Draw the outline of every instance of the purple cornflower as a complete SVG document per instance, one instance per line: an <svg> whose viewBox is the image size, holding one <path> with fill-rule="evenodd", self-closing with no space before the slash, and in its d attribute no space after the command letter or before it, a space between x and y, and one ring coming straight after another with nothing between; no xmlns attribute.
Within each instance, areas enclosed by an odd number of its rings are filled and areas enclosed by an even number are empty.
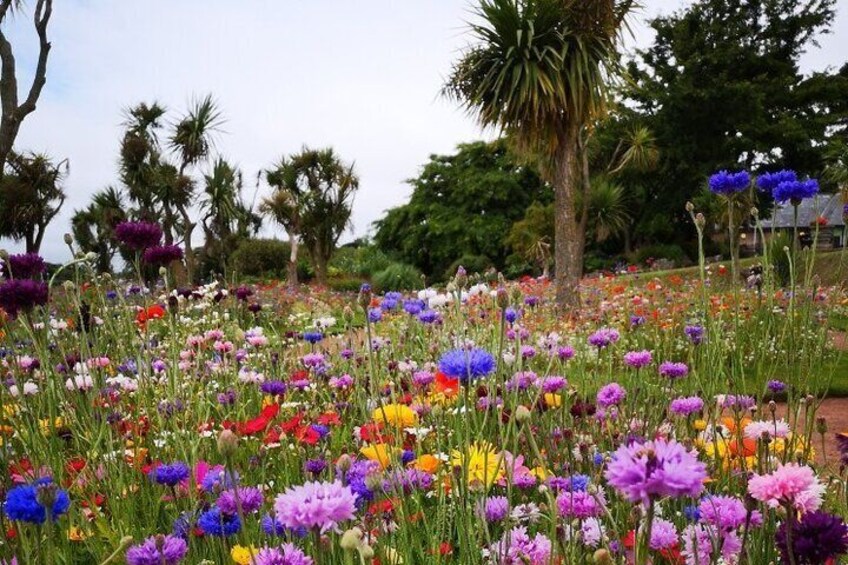
<svg viewBox="0 0 848 565"><path fill-rule="evenodd" d="M162 237L163 233L161 228L157 223L142 221L125 221L116 225L114 232L117 240L126 247L134 251L141 251L147 248L158 245Z"/></svg>
<svg viewBox="0 0 848 565"><path fill-rule="evenodd" d="M274 537L283 535L286 531L285 526L270 514L265 514L260 521L261 528L266 535Z"/></svg>
<svg viewBox="0 0 848 565"><path fill-rule="evenodd" d="M378 307L368 309L368 320L372 323L379 322L382 318L382 310Z"/></svg>
<svg viewBox="0 0 848 565"><path fill-rule="evenodd" d="M240 531L241 527L241 521L238 514L224 514L217 506L213 506L210 510L202 513L198 519L197 525L205 534L218 537L224 537L234 535Z"/></svg>
<svg viewBox="0 0 848 565"><path fill-rule="evenodd" d="M664 497L698 496L704 489L703 481L707 477L706 466L680 444L673 440L667 441L661 439L642 443L635 442L628 445L623 445L614 452L605 472L606 480L629 501L634 503L640 502L647 506L651 500Z"/></svg>
<svg viewBox="0 0 848 565"><path fill-rule="evenodd" d="M184 463L178 461L170 464L161 464L151 471L150 474L154 481L160 484L173 487L189 477L190 473L190 468Z"/></svg>
<svg viewBox="0 0 848 565"><path fill-rule="evenodd" d="M509 514L510 508L510 504L508 500L505 496L493 496L485 498L485 501L481 500L478 504L478 515L489 523L503 521Z"/></svg>
<svg viewBox="0 0 848 565"><path fill-rule="evenodd" d="M757 184L758 190L768 193L772 193L779 184L783 182L797 181L797 172L790 170L782 170L775 172L762 174L757 179Z"/></svg>
<svg viewBox="0 0 848 565"><path fill-rule="evenodd" d="M437 322L440 320L440 316L438 312L432 309L428 309L420 312L417 316L418 320L424 324L432 324Z"/></svg>
<svg viewBox="0 0 848 565"><path fill-rule="evenodd" d="M537 386L542 389L543 392L548 393L554 393L568 386L568 383L565 377L557 376L550 376L541 379L537 382Z"/></svg>
<svg viewBox="0 0 848 565"><path fill-rule="evenodd" d="M424 301L417 299L408 299L403 302L403 308L409 315L413 316L417 315L423 311L425 307Z"/></svg>
<svg viewBox="0 0 848 565"><path fill-rule="evenodd" d="M624 358L625 364L631 367L639 369L651 364L653 359L651 351L645 350L640 351L632 351L625 353Z"/></svg>
<svg viewBox="0 0 848 565"><path fill-rule="evenodd" d="M38 305L46 305L49 297L48 286L46 282L27 279L11 279L0 284L0 307L8 314L15 318L20 311L28 311Z"/></svg>
<svg viewBox="0 0 848 565"><path fill-rule="evenodd" d="M829 559L836 558L848 552L848 528L841 517L820 511L806 513L795 524L792 531L793 559L790 559L787 541L787 524L785 520L778 529L775 538L784 563L794 562L799 565L809 565L826 563Z"/></svg>
<svg viewBox="0 0 848 565"><path fill-rule="evenodd" d="M484 550L484 556L491 556L495 558L495 562L502 564L522 564L527 563L535 565L545 564L550 562L552 550L552 541L542 533L537 533L532 539L524 526L517 526L510 531L504 533L503 537Z"/></svg>
<svg viewBox="0 0 848 565"><path fill-rule="evenodd" d="M422 388L427 386L433 382L435 378L434 374L428 371L416 371L413 375L412 379L414 384L419 387Z"/></svg>
<svg viewBox="0 0 848 565"><path fill-rule="evenodd" d="M182 260L183 256L183 251L178 245L170 245L160 246L156 246L150 247L145 250L142 258L143 262L149 265L159 266L168 265L174 261Z"/></svg>
<svg viewBox="0 0 848 565"><path fill-rule="evenodd" d="M684 416L688 416L702 411L704 406L704 401L699 397L694 396L690 397L680 397L673 400L670 404L670 411L674 414Z"/></svg>
<svg viewBox="0 0 848 565"><path fill-rule="evenodd" d="M327 467L327 463L325 459L319 458L317 459L311 459L306 461L304 465L304 469L309 473L315 476L320 475Z"/></svg>
<svg viewBox="0 0 848 565"><path fill-rule="evenodd" d="M239 483L239 476L236 471L226 472L223 466L218 465L208 470L201 481L201 486L205 492L212 493L221 489L227 489L232 488Z"/></svg>
<svg viewBox="0 0 848 565"><path fill-rule="evenodd" d="M750 409L756 405L756 399L747 395L726 395L721 403L724 408L730 408L730 409L742 411Z"/></svg>
<svg viewBox="0 0 848 565"><path fill-rule="evenodd" d="M306 331L302 334L302 338L306 341L311 344L316 344L324 339L323 333L317 330L313 330L309 331Z"/></svg>
<svg viewBox="0 0 848 565"><path fill-rule="evenodd" d="M586 491L573 491L562 492L556 499L558 509L560 516L569 519L582 519L600 516L604 511L605 505L605 501L600 490L593 494Z"/></svg>
<svg viewBox="0 0 848 565"><path fill-rule="evenodd" d="M507 323L512 324L518 320L519 316L519 312L515 309L511 307L509 307L504 310L504 318Z"/></svg>
<svg viewBox="0 0 848 565"><path fill-rule="evenodd" d="M126 561L128 565L175 565L181 562L187 554L188 548L186 541L182 538L171 535L156 535L148 538L143 542L129 548L126 555Z"/></svg>
<svg viewBox="0 0 848 565"><path fill-rule="evenodd" d="M724 531L737 528L745 524L747 517L747 510L743 502L734 497L725 495L715 495L713 496L707 496L702 499L698 507L698 513L702 522L716 527Z"/></svg>
<svg viewBox="0 0 848 565"><path fill-rule="evenodd" d="M14 254L9 256L5 263L7 268L6 271L7 278L22 279L26 279L33 278L41 274L47 269L43 258L36 253L26 253L24 254Z"/></svg>
<svg viewBox="0 0 848 565"><path fill-rule="evenodd" d="M348 388L353 385L354 381L353 377L348 374L344 374L338 377L331 377L328 382L331 387L340 389L344 389Z"/></svg>
<svg viewBox="0 0 848 565"><path fill-rule="evenodd" d="M19 485L8 490L5 500L1 506L4 514L13 521L20 521L35 524L42 524L47 520L48 514L46 505L50 505L50 516L53 522L68 511L70 504L70 499L66 491L58 488L50 477L45 477L36 480L32 483Z"/></svg>
<svg viewBox="0 0 848 565"><path fill-rule="evenodd" d="M313 565L313 559L292 543L286 543L279 548L263 547L256 554L251 561L251 565Z"/></svg>
<svg viewBox="0 0 848 565"><path fill-rule="evenodd" d="M522 391L526 390L538 380L536 373L530 371L516 372L506 384L506 389L509 391L517 390Z"/></svg>
<svg viewBox="0 0 848 565"><path fill-rule="evenodd" d="M690 340L692 344L697 345L701 344L703 340L705 330L703 326L697 325L688 325L684 327L684 332Z"/></svg>
<svg viewBox="0 0 848 565"><path fill-rule="evenodd" d="M609 383L600 389L597 394L596 400L598 405L606 408L612 406L617 405L626 397L626 390L620 385L616 383Z"/></svg>
<svg viewBox="0 0 848 565"><path fill-rule="evenodd" d="M287 389L287 385L283 381L277 380L264 381L260 386L260 391L266 394L273 395L277 396L285 393Z"/></svg>
<svg viewBox="0 0 848 565"><path fill-rule="evenodd" d="M457 378L464 383L470 380L486 376L494 372L496 365L494 357L488 352L479 348L475 348L470 350L462 349L457 349L446 352L441 358L439 362L439 370L448 377Z"/></svg>
<svg viewBox="0 0 848 565"><path fill-rule="evenodd" d="M253 289L247 286L243 285L235 289L234 293L237 299L242 302L247 301L248 298L254 294Z"/></svg>
<svg viewBox="0 0 848 565"><path fill-rule="evenodd" d="M432 485L433 479L433 475L417 469L405 469L395 471L389 475L384 483L384 490L388 492L400 491L405 494L409 494L415 491L428 491Z"/></svg>
<svg viewBox="0 0 848 565"><path fill-rule="evenodd" d="M672 362L666 361L661 364L659 368L659 374L664 377L674 380L685 377L688 373L688 367L685 363L679 362Z"/></svg>
<svg viewBox="0 0 848 565"><path fill-rule="evenodd" d="M774 394L778 394L783 392L786 388L786 384L784 382L777 380L769 380L767 384L768 390Z"/></svg>
<svg viewBox="0 0 848 565"><path fill-rule="evenodd" d="M277 519L286 527L294 529L301 527L309 529L316 528L323 532L336 528L340 522L353 519L355 515L357 497L351 490L350 486L343 486L339 480L332 483L324 482L308 482L299 486L291 487L277 497L274 506Z"/></svg>
<svg viewBox="0 0 848 565"><path fill-rule="evenodd" d="M675 525L669 521L659 518L655 518L652 523L651 536L649 543L651 549L655 551L660 551L668 549L675 545L678 541L678 535Z"/></svg>
<svg viewBox="0 0 848 565"><path fill-rule="evenodd" d="M645 324L646 320L644 316L632 315L630 317L630 324L631 328L636 328L641 326Z"/></svg>
<svg viewBox="0 0 848 565"><path fill-rule="evenodd" d="M562 346L557 349L556 354L560 360L568 360L574 357L575 353L573 347L569 346Z"/></svg>
<svg viewBox="0 0 848 565"><path fill-rule="evenodd" d="M253 487L237 487L221 492L218 498L216 504L223 514L234 514L239 512L239 505L241 508L241 513L248 514L255 512L262 506L264 499L262 492L259 488Z"/></svg>
<svg viewBox="0 0 848 565"><path fill-rule="evenodd" d="M589 344L600 349L607 347L615 343L620 339L620 335L617 330L609 328L601 328L589 336L587 340Z"/></svg>
<svg viewBox="0 0 848 565"><path fill-rule="evenodd" d="M751 181L750 176L746 171L741 171L733 173L723 170L712 175L709 180L709 187L710 191L716 194L729 195L743 191L749 187Z"/></svg>

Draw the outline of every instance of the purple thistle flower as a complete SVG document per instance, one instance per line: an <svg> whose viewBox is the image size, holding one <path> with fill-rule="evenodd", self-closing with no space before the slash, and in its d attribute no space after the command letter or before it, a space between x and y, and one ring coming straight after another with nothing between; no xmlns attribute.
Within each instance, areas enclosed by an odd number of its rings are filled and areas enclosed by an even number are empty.
<svg viewBox="0 0 848 565"><path fill-rule="evenodd" d="M18 254L10 255L5 262L7 268L6 272L7 278L22 279L34 278L46 271L46 266L43 258L36 253L26 253L24 254Z"/></svg>
<svg viewBox="0 0 848 565"><path fill-rule="evenodd" d="M11 316L15 317L22 311L28 311L38 305L45 305L48 301L48 286L46 282L32 280L30 279L11 279L0 284L0 307Z"/></svg>
<svg viewBox="0 0 848 565"><path fill-rule="evenodd" d="M698 496L704 489L703 481L707 477L706 466L680 444L673 440L658 440L621 446L614 452L605 472L605 479L630 502L640 502L646 505L653 499L664 497Z"/></svg>
<svg viewBox="0 0 848 565"><path fill-rule="evenodd" d="M143 543L130 547L126 555L126 561L128 565L175 565L181 562L187 554L188 548L186 541L182 538L171 535L158 535L147 538Z"/></svg>
<svg viewBox="0 0 848 565"><path fill-rule="evenodd" d="M589 336L587 340L589 344L600 349L607 347L615 343L620 339L620 335L617 330L609 328L601 328Z"/></svg>
<svg viewBox="0 0 848 565"><path fill-rule="evenodd" d="M118 241L128 248L134 251L141 251L147 248L158 245L162 237L163 233L161 228L157 223L142 221L126 221L118 224L115 228L115 235Z"/></svg>
<svg viewBox="0 0 848 565"><path fill-rule="evenodd" d="M666 361L661 364L659 368L659 373L660 375L673 380L679 379L685 377L688 373L688 368L686 364L681 362L672 362Z"/></svg>
<svg viewBox="0 0 848 565"><path fill-rule="evenodd" d="M168 265L175 261L180 261L183 257L183 251L178 245L169 245L161 246L158 245L147 248L144 252L142 258L143 262L149 265L160 266Z"/></svg>
<svg viewBox="0 0 848 565"><path fill-rule="evenodd" d="M353 519L355 515L357 495L352 492L350 486L343 486L339 480L332 483L324 482L308 482L302 485L290 488L276 498L274 506L277 519L285 526L292 529L303 527L308 529L317 528L324 532L337 527L340 522Z"/></svg>

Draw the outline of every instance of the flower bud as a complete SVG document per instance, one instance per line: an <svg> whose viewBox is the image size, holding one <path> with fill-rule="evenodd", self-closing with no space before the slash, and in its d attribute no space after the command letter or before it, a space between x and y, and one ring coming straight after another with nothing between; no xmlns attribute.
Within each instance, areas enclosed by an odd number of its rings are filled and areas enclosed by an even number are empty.
<svg viewBox="0 0 848 565"><path fill-rule="evenodd" d="M359 548L362 543L363 532L360 528L354 527L344 532L340 541L340 547L346 551L353 551Z"/></svg>
<svg viewBox="0 0 848 565"><path fill-rule="evenodd" d="M698 213L695 217L695 225L700 228L702 228L706 225L706 221L705 217L702 213Z"/></svg>
<svg viewBox="0 0 848 565"><path fill-rule="evenodd" d="M372 294L371 285L366 283L361 285L358 298L358 304L363 308L368 308L371 302Z"/></svg>
<svg viewBox="0 0 848 565"><path fill-rule="evenodd" d="M222 430L217 439L217 445L219 453L225 458L229 458L236 453L238 446L238 437L231 429Z"/></svg>
<svg viewBox="0 0 848 565"><path fill-rule="evenodd" d="M816 430L819 434L823 435L827 433L828 429L827 420L823 417L817 417L816 420Z"/></svg>
<svg viewBox="0 0 848 565"><path fill-rule="evenodd" d="M365 561L369 561L374 558L375 553L373 549L370 545L363 543L358 548L361 558Z"/></svg>
<svg viewBox="0 0 848 565"><path fill-rule="evenodd" d="M464 267L460 265L457 270L454 278L454 282L459 289L463 289L467 285L468 279L467 273Z"/></svg>
<svg viewBox="0 0 848 565"><path fill-rule="evenodd" d="M687 201L685 205L685 208L687 212L693 212L695 208L694 204L690 201Z"/></svg>
<svg viewBox="0 0 848 565"><path fill-rule="evenodd" d="M72 245L73 243L73 238L71 234L69 233L65 233L64 236L64 241L66 245Z"/></svg>
<svg viewBox="0 0 848 565"><path fill-rule="evenodd" d="M593 555L593 563L597 565L611 565L614 563L609 551L604 548L599 548Z"/></svg>
<svg viewBox="0 0 848 565"><path fill-rule="evenodd" d="M502 309L506 309L509 305L509 299L507 291L503 286L499 286L496 292L496 303L498 307Z"/></svg>
<svg viewBox="0 0 848 565"><path fill-rule="evenodd" d="M759 214L759 212L757 208L756 207L752 207L750 211L751 216L755 217L753 218L758 218Z"/></svg>
<svg viewBox="0 0 848 565"><path fill-rule="evenodd" d="M352 464L352 460L350 456L346 454L341 454L336 462L336 467L338 471L344 474L351 468Z"/></svg>
<svg viewBox="0 0 848 565"><path fill-rule="evenodd" d="M75 283L71 280L67 280L63 282L63 288L68 292L73 292L76 287Z"/></svg>
<svg viewBox="0 0 848 565"><path fill-rule="evenodd" d="M514 417L518 423L523 423L529 421L532 416L531 411L527 407L523 405L519 405L515 411Z"/></svg>

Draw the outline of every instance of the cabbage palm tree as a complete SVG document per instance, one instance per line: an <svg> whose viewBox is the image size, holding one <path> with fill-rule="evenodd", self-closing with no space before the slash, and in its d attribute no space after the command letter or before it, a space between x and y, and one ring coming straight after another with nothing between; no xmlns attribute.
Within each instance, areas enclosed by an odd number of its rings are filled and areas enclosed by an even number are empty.
<svg viewBox="0 0 848 565"><path fill-rule="evenodd" d="M635 0L482 0L477 10L478 22L469 25L476 42L455 65L444 89L447 95L461 102L481 125L495 127L507 133L521 148L544 159L546 175L554 187L556 216L555 242L556 294L558 304L562 306L579 302L578 284L581 278L585 237L586 208L578 209L578 196L589 183L582 182L579 150L581 131L594 118L604 113L608 99L608 84L618 69L620 36L627 16L634 8Z"/></svg>
<svg viewBox="0 0 848 565"><path fill-rule="evenodd" d="M98 256L97 264L99 272L112 272L112 260L119 249L114 234L114 229L117 224L127 219L127 206L121 191L111 186L94 194L88 207L75 212L71 221L73 237L83 252L95 252Z"/></svg>
<svg viewBox="0 0 848 565"><path fill-rule="evenodd" d="M190 109L175 125L169 141L171 149L177 153L179 160L177 182L174 186L179 190L179 197L174 199L175 206L182 219L182 233L184 241L185 261L189 280L193 281L196 260L192 244L192 234L198 223L192 220L190 209L194 194L194 184L185 180L187 169L198 164L208 158L213 146L213 137L223 123L223 117L211 95L208 95L202 99L195 101Z"/></svg>

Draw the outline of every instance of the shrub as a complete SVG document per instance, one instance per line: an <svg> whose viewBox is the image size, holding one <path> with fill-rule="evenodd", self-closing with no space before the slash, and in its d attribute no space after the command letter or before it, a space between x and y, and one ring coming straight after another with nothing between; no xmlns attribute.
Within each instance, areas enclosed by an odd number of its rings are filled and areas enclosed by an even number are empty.
<svg viewBox="0 0 848 565"><path fill-rule="evenodd" d="M374 274L372 281L377 291L386 291L395 290L402 291L419 289L424 286L423 276L421 272L414 266L402 263L391 263L388 267Z"/></svg>
<svg viewBox="0 0 848 565"><path fill-rule="evenodd" d="M327 286L332 290L339 292L358 292L364 280L359 277L347 275L336 276L330 277L327 282Z"/></svg>
<svg viewBox="0 0 848 565"><path fill-rule="evenodd" d="M374 274L388 267L392 262L387 255L372 245L365 245L357 247L349 246L338 249L334 254L329 265L331 274L339 276L355 276L369 278Z"/></svg>
<svg viewBox="0 0 848 565"><path fill-rule="evenodd" d="M290 246L288 242L275 239L249 239L243 241L231 255L229 267L237 277L274 277L284 279L287 273L287 267L290 255ZM298 261L298 277L301 282L309 280L315 275L304 254L300 254Z"/></svg>

